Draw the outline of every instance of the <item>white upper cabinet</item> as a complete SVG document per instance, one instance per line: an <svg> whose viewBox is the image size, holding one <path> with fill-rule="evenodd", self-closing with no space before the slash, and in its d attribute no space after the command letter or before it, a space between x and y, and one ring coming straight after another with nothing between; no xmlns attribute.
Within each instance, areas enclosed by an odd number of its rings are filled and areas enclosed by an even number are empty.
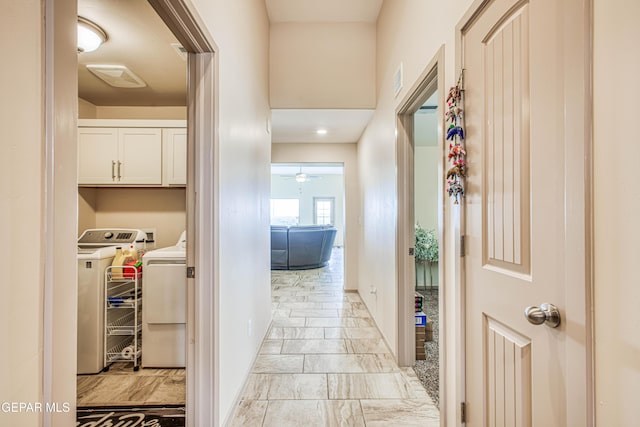
<svg viewBox="0 0 640 427"><path fill-rule="evenodd" d="M145 186L186 186L186 123L182 121L120 120L80 120L78 132L78 185L99 186L130 186L134 185Z"/></svg>
<svg viewBox="0 0 640 427"><path fill-rule="evenodd" d="M184 127L183 129L163 129L162 133L163 143L163 185L167 186L186 185L187 160L186 156L187 152L187 132Z"/></svg>
<svg viewBox="0 0 640 427"><path fill-rule="evenodd" d="M119 156L117 172L118 183L123 184L158 185L162 184L162 133L161 129L153 128L126 128L122 129L118 129L119 141Z"/></svg>
<svg viewBox="0 0 640 427"><path fill-rule="evenodd" d="M117 183L117 177L116 172L118 157L118 129L114 128L80 128L78 131L78 184L113 184Z"/></svg>

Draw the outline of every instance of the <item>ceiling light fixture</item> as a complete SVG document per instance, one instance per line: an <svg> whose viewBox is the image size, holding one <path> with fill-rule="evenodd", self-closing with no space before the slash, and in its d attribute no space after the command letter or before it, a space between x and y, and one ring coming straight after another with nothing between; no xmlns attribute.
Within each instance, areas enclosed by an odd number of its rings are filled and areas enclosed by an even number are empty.
<svg viewBox="0 0 640 427"><path fill-rule="evenodd" d="M328 133L327 129L319 128L321 129L317 129L316 132L319 135L326 135Z"/></svg>
<svg viewBox="0 0 640 427"><path fill-rule="evenodd" d="M78 17L77 32L77 48L79 53L86 52L92 52L99 48L103 43L107 41L108 37L105 31L96 24L82 17Z"/></svg>

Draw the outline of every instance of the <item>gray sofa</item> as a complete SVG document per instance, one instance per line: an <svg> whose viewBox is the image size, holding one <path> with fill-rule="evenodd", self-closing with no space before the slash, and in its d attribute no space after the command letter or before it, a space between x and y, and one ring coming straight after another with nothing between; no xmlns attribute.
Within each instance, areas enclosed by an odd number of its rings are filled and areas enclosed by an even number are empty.
<svg viewBox="0 0 640 427"><path fill-rule="evenodd" d="M332 225L324 225L320 226L271 226L271 270L289 270L312 269L326 266L329 261L337 230Z"/></svg>

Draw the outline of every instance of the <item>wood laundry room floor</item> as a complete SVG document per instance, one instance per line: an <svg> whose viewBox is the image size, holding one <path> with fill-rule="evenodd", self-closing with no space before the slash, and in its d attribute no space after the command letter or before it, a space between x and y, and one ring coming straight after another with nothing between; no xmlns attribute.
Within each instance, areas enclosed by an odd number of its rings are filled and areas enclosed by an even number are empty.
<svg viewBox="0 0 640 427"><path fill-rule="evenodd" d="M114 363L107 372L94 375L77 375L77 407L155 405L185 405L185 369L144 369L134 372L130 363Z"/></svg>

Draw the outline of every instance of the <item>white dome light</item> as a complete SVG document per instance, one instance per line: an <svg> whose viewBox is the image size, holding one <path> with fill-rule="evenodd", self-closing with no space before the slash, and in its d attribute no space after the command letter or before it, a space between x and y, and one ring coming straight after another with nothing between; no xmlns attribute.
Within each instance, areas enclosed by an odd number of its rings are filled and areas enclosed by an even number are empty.
<svg viewBox="0 0 640 427"><path fill-rule="evenodd" d="M78 52L92 52L99 48L107 39L106 33L98 26L92 22L78 16L77 37L77 44Z"/></svg>

